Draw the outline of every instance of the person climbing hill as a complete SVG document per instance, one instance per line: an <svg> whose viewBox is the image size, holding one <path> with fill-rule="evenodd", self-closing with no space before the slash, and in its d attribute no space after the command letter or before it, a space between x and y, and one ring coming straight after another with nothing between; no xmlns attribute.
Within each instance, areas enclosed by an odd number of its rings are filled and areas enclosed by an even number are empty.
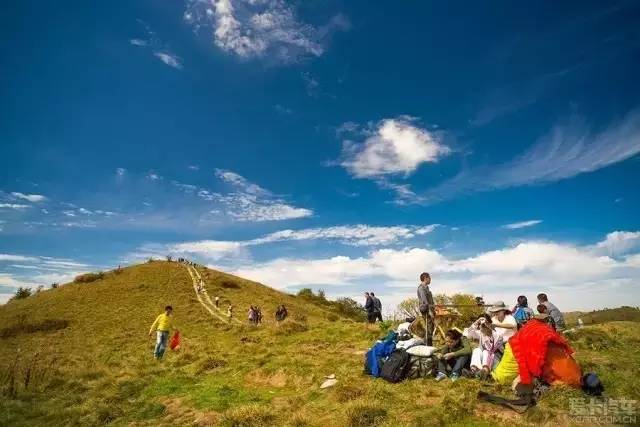
<svg viewBox="0 0 640 427"><path fill-rule="evenodd" d="M155 330L156 334L156 344L154 350L154 358L158 360L162 359L167 346L170 330L176 328L173 328L171 316L173 312L172 306L167 305L164 312L157 316L149 331L149 336L150 338Z"/></svg>

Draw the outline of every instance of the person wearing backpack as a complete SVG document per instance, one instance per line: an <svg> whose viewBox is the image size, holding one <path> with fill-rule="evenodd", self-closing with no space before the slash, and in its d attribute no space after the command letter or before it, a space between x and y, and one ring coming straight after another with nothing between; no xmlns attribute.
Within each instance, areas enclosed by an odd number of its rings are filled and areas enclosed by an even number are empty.
<svg viewBox="0 0 640 427"><path fill-rule="evenodd" d="M419 304L419 310L425 322L425 342L427 346L433 346L433 334L435 327L435 306L432 294L429 288L431 281L430 273L423 272L420 276L420 280L421 282L417 289L417 293Z"/></svg>
<svg viewBox="0 0 640 427"><path fill-rule="evenodd" d="M547 295L543 293L539 293L537 297L539 304L545 305L547 309L547 314L552 317L555 323L556 329L559 332L565 330L566 326L563 315L560 311L555 305L548 301Z"/></svg>
<svg viewBox="0 0 640 427"><path fill-rule="evenodd" d="M377 298L373 292L371 292L370 295L372 299L373 303L373 310L372 314L374 321L374 322L378 320L383 323L383 319L381 313L382 309L382 305L380 299Z"/></svg>
<svg viewBox="0 0 640 427"><path fill-rule="evenodd" d="M535 315L532 309L528 307L528 301L526 296L522 295L517 298L517 302L516 306L512 309L513 316L517 323L517 327L520 328L529 320Z"/></svg>
<svg viewBox="0 0 640 427"><path fill-rule="evenodd" d="M469 342L467 338L463 336L461 332L455 329L449 329L445 335L445 345L434 351L434 356L437 362L437 370L436 381L441 381L447 377L447 372L451 370L451 381L455 382L460 377L462 369L469 365L472 350Z"/></svg>

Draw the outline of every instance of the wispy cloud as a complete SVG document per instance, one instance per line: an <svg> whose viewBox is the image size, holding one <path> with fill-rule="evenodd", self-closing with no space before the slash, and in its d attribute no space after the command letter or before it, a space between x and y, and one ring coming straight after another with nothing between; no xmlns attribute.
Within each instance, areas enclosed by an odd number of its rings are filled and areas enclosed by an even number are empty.
<svg viewBox="0 0 640 427"><path fill-rule="evenodd" d="M176 55L166 51L161 52L154 52L154 55L167 65L176 69L181 70L183 67L181 58Z"/></svg>
<svg viewBox="0 0 640 427"><path fill-rule="evenodd" d="M36 203L39 202L45 201L47 199L45 196L37 194L26 194L19 192L12 192L11 194L16 198L25 200Z"/></svg>
<svg viewBox="0 0 640 427"><path fill-rule="evenodd" d="M541 223L543 221L541 220L526 220L528 221L524 221L507 224L506 224L501 227L508 229L518 229L530 227L534 226Z"/></svg>
<svg viewBox="0 0 640 427"><path fill-rule="evenodd" d="M147 40L139 39L133 38L135 39L130 39L130 44L134 45L135 46L145 47L149 45L149 43Z"/></svg>
<svg viewBox="0 0 640 427"><path fill-rule="evenodd" d="M6 203L0 203L0 208L9 209L13 209L17 210L26 209L30 207L29 205L20 204Z"/></svg>
<svg viewBox="0 0 640 427"><path fill-rule="evenodd" d="M349 29L349 21L342 15L335 15L325 26L317 27L300 22L296 15L294 7L283 0L219 0L215 2L206 2L198 0L188 0L183 19L197 31L204 28L212 30L215 45L225 51L230 52L243 59L268 57L282 63L292 63L306 57L318 57L324 53L326 43L334 32Z"/></svg>
<svg viewBox="0 0 640 427"><path fill-rule="evenodd" d="M568 125L559 125L526 152L513 160L503 164L476 168L465 171L422 194L427 204L457 197L464 194L522 186L549 183L600 169L634 156L640 152L640 110L634 110L627 114L624 118L598 133L592 133L583 120L574 117Z"/></svg>

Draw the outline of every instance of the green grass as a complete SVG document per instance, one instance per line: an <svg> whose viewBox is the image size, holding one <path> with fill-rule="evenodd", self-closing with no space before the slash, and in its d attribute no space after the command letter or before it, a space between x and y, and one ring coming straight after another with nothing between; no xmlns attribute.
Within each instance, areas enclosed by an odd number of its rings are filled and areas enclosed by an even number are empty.
<svg viewBox="0 0 640 427"><path fill-rule="evenodd" d="M119 273L105 272L103 277L90 283L70 283L0 307L0 325L11 332L0 337L0 379L13 369L17 375L15 396L0 398L0 425L23 426L91 425L118 425L327 426L373 426L494 425L565 423L570 398L579 396L579 391L554 389L523 417L475 400L479 388L509 396L510 390L463 379L457 383L416 380L393 384L362 375L363 353L383 332L339 315L331 305L278 292L259 284L210 270L201 269L209 295L235 304L237 317L244 322L245 308L252 304L261 306L266 322L259 328L216 323L195 298L189 275L184 267L175 263L157 262L125 268ZM600 375L610 397L640 399L640 382L637 375L640 358L634 350L640 343L640 332L634 322L612 322L583 328L571 337L581 364ZM168 352L164 361L156 363L151 356L153 341L147 338L149 325L167 303L174 306L176 324L184 335L180 352ZM279 326L271 319L278 304L286 304L292 317ZM339 383L326 391L318 389L325 375L336 373ZM23 378L26 366L32 366L39 379L25 388ZM68 322L64 328L32 327L23 325L52 325L51 320Z"/></svg>

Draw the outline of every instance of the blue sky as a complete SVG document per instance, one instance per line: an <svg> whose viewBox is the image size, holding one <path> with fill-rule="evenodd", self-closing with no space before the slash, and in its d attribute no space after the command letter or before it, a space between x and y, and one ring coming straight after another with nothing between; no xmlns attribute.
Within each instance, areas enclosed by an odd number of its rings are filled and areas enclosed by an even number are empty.
<svg viewBox="0 0 640 427"><path fill-rule="evenodd" d="M355 1L286 2L281 0L190 0L169 2L140 1L111 4L16 2L2 4L2 75L0 89L0 302L5 300L19 287L67 281L78 273L170 254L186 257L293 292L302 287L324 288L329 296L359 297L364 290L376 290L389 312L401 299L413 296L419 272L432 271L434 292L467 292L510 303L518 295L545 292L565 310L636 304L640 298L640 168L640 31L638 2L540 2L525 9L508 1L488 4L434 3L379 4Z"/></svg>

